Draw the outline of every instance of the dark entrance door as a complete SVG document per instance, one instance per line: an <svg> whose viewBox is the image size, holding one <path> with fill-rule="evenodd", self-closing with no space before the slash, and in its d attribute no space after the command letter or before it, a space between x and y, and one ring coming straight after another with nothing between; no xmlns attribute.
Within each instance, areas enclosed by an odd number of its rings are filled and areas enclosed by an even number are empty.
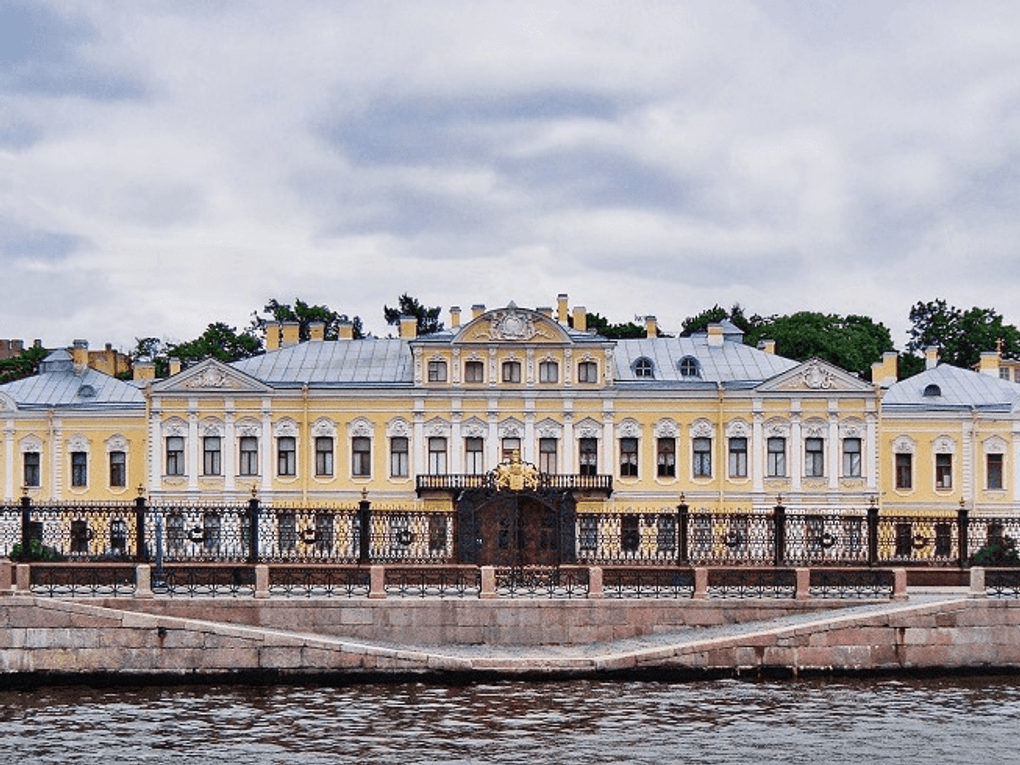
<svg viewBox="0 0 1020 765"><path fill-rule="evenodd" d="M572 497L560 495L545 497L530 493L502 491L462 497L458 510L460 530L460 561L504 567L517 567L529 565L553 566L574 561L574 517Z"/></svg>

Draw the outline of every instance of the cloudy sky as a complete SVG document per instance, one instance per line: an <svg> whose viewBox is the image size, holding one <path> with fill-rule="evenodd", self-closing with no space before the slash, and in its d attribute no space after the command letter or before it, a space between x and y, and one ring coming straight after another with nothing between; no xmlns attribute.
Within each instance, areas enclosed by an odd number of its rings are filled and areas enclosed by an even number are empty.
<svg viewBox="0 0 1020 765"><path fill-rule="evenodd" d="M188 340L219 319L241 328L270 297L319 303L362 317L367 330L387 334L381 308L406 290L430 305L553 305L558 292L618 322L653 313L666 331L715 302L766 314L805 310L866 314L886 324L902 347L911 304L940 297L959 307L992 306L1020 325L1020 2L718 0L663 2L341 2L0 0L0 337L40 338L51 347L79 338L129 348L141 335Z"/></svg>

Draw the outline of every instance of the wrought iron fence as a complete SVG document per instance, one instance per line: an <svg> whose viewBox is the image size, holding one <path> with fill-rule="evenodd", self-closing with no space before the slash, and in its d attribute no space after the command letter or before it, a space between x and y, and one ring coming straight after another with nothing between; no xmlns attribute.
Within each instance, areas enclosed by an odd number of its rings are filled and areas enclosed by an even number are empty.
<svg viewBox="0 0 1020 765"><path fill-rule="evenodd" d="M133 565L115 564L77 564L56 563L52 564L34 564L31 569L31 591L35 594L39 594L51 597L76 597L83 596L112 597L135 594L136 586L136 570Z"/></svg>
<svg viewBox="0 0 1020 765"><path fill-rule="evenodd" d="M355 566L291 565L277 565L269 567L269 592L274 595L312 597L366 597L370 591L370 574L368 569Z"/></svg>
<svg viewBox="0 0 1020 765"><path fill-rule="evenodd" d="M985 578L986 594L991 597L1004 598L1020 598L1020 568L1010 568L1006 569L986 569Z"/></svg>
<svg viewBox="0 0 1020 765"><path fill-rule="evenodd" d="M481 590L480 570L474 566L419 566L413 567L387 566L385 570L385 590L388 596L424 598L428 597L449 598L479 597Z"/></svg>
<svg viewBox="0 0 1020 765"><path fill-rule="evenodd" d="M796 598L796 572L791 569L784 569L757 567L746 567L737 569L729 568L710 569L707 594L709 598L752 598L756 599L767 598Z"/></svg>
<svg viewBox="0 0 1020 765"><path fill-rule="evenodd" d="M892 597L894 589L894 575L891 569L845 568L811 568L809 594L815 598L860 599L884 599Z"/></svg>
<svg viewBox="0 0 1020 765"><path fill-rule="evenodd" d="M693 598L695 584L693 569L635 567L603 569L603 590L605 598Z"/></svg>
<svg viewBox="0 0 1020 765"><path fill-rule="evenodd" d="M588 596L589 580L588 568L526 566L527 567L501 567L495 569L496 587L496 594L501 597L517 598L522 597L544 597L556 599L584 598Z"/></svg>

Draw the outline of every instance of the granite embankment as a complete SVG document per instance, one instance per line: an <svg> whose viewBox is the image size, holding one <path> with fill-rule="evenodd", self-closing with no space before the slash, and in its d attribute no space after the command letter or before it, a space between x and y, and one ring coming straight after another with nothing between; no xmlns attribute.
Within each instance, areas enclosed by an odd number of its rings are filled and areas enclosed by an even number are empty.
<svg viewBox="0 0 1020 765"><path fill-rule="evenodd" d="M524 601L502 602L426 600L410 602L271 599L257 603L234 600L53 599L27 595L0 598L0 671L12 681L105 678L134 681L173 677L197 679L362 676L431 674L452 676L531 675L561 676L643 672L651 676L709 676L764 673L773 674L1020 670L1020 600L990 599L963 592L911 593L909 600L834 607L790 602L646 602Z"/></svg>

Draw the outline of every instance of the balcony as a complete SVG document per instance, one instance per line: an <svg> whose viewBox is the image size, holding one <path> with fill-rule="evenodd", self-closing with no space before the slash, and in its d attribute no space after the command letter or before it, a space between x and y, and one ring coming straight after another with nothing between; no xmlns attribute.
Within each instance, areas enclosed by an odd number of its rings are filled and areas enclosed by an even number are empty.
<svg viewBox="0 0 1020 765"><path fill-rule="evenodd" d="M598 492L608 497L613 491L613 475L598 474L594 475L570 474L548 474L540 473L538 479L538 490L575 491ZM440 491L453 492L468 489L496 489L495 477L493 473L485 474L456 474L418 475L416 481L416 490L419 496L425 491Z"/></svg>

